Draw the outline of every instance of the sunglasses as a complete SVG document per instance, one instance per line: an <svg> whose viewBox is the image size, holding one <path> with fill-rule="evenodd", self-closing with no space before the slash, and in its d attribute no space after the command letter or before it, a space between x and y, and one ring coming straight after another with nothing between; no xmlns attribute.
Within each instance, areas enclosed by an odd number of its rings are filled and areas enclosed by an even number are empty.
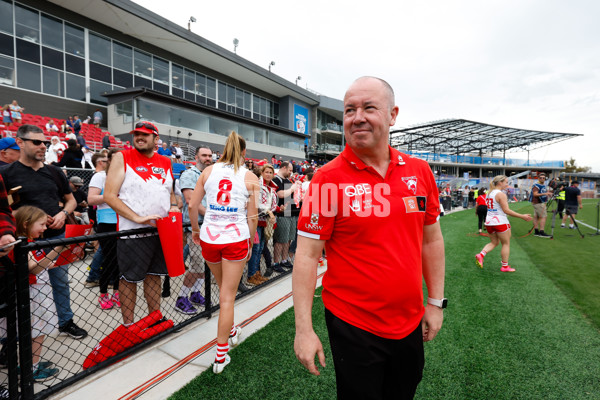
<svg viewBox="0 0 600 400"><path fill-rule="evenodd" d="M139 122L135 125L135 129L144 128L148 129L158 134L158 130L152 125L147 123Z"/></svg>
<svg viewBox="0 0 600 400"><path fill-rule="evenodd" d="M50 142L45 140L41 140L25 138L20 138L21 140L26 141L30 141L34 146L38 146L42 144L42 143L45 145L49 145L50 143Z"/></svg>

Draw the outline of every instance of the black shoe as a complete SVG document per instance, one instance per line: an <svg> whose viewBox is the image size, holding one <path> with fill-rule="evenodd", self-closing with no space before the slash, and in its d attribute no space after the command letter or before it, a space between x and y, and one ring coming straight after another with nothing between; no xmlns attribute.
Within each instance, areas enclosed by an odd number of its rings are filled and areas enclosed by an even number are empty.
<svg viewBox="0 0 600 400"><path fill-rule="evenodd" d="M250 290L248 287L247 287L240 281L239 285L238 286L238 290L240 293L244 293Z"/></svg>
<svg viewBox="0 0 600 400"><path fill-rule="evenodd" d="M293 264L288 260L287 260L279 265L283 266L281 267L288 269L288 270L293 268Z"/></svg>
<svg viewBox="0 0 600 400"><path fill-rule="evenodd" d="M281 273L285 272L285 270L282 266L281 264L274 264L272 269L276 272Z"/></svg>
<svg viewBox="0 0 600 400"><path fill-rule="evenodd" d="M83 329L79 327L74 323L72 319L65 324L61 327L59 327L59 332L66 334L70 336L75 339L81 339L85 338L88 334L88 332Z"/></svg>
<svg viewBox="0 0 600 400"><path fill-rule="evenodd" d="M267 267L264 274L262 275L265 277L270 277L273 273L274 272L273 268L269 267Z"/></svg>
<svg viewBox="0 0 600 400"><path fill-rule="evenodd" d="M0 400L4 400L4 399L8 400L9 398L9 391L7 387L3 385L0 385Z"/></svg>
<svg viewBox="0 0 600 400"><path fill-rule="evenodd" d="M536 236L543 238L552 238L552 236L545 233L545 232L541 232Z"/></svg>

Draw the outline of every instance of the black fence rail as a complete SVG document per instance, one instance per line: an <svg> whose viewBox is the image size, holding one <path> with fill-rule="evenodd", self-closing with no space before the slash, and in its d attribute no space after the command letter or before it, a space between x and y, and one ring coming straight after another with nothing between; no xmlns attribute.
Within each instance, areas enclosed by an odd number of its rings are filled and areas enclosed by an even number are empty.
<svg viewBox="0 0 600 400"><path fill-rule="evenodd" d="M21 243L15 246L14 261L7 257L0 258L0 339L3 343L0 358L0 386L8 389L10 399L42 399L120 360L202 318L210 318L219 307L219 290L206 264L202 261L199 245L184 251L186 274L173 278L157 277L158 284L144 287L144 283L137 284L137 293L129 297L132 301L128 302L124 297L129 291L107 271L117 265L119 257L110 252L103 252L94 247L96 242L104 243L108 240L125 241L120 237L157 235L155 227L132 231L99 233L86 236ZM130 334L119 336L123 329L123 306L134 307L133 321L147 321L150 307L157 307L164 319L155 318L147 324L154 327L134 333L140 337L128 342ZM82 335L75 331L65 332L64 321L61 327L56 316L59 307L69 307L73 314L73 322L87 333L83 338L72 337ZM238 295L238 299L291 273L287 271L272 273L267 281L258 285L249 285L243 276ZM107 287L108 298L115 300L112 307L101 307L97 271L92 270L92 266L102 265L100 283ZM196 282L196 286L189 290L181 289L191 270L204 275L204 281ZM104 350L98 345L111 334L117 338L118 355ZM157 248L141 245L129 250L131 257L149 257ZM49 276L54 268L67 275L66 291ZM185 294L189 300L192 291L199 291L204 301L196 294L195 303L186 302L186 307L178 307L179 296ZM270 262L261 259L260 270L264 276ZM268 243L266 255L272 254L272 244ZM113 295L119 291L120 307ZM29 275L32 265L38 276ZM96 257L105 257L104 262L100 264ZM62 255L55 260L57 250ZM64 266L52 267L64 262ZM63 257L71 252L67 260Z"/></svg>

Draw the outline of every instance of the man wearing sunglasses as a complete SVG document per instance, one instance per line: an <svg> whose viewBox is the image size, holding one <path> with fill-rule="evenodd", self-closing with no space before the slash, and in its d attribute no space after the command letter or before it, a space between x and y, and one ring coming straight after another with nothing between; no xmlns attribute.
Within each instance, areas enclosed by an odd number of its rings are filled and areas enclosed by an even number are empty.
<svg viewBox="0 0 600 400"><path fill-rule="evenodd" d="M137 123L132 131L134 149L113 154L105 183L104 200L118 215L118 227L119 231L155 226L158 219L167 217L169 212L180 212L173 191L173 175L170 159L154 152L159 140L158 130L154 124L144 121ZM148 305L149 314L160 309L161 285L161 276L167 276L166 265L158 234L143 234L119 238L117 246L117 254L120 280L119 285L121 308L124 325L128 326L134 323L137 289L137 283L144 282L144 296Z"/></svg>
<svg viewBox="0 0 600 400"><path fill-rule="evenodd" d="M20 200L12 205L13 210L25 205L35 206L45 211L48 216L48 229L44 232L43 239L52 239L64 237L66 216L73 212L77 204L74 198L65 175L59 167L44 164L47 141L42 130L38 126L24 124L17 131L16 143L20 149L20 155L19 160L0 168L0 172L8 189L22 186L18 193ZM87 332L76 325L73 321L73 313L70 303L70 290L68 282L68 264L48 270L59 321L59 331L76 339L81 339L87 336Z"/></svg>

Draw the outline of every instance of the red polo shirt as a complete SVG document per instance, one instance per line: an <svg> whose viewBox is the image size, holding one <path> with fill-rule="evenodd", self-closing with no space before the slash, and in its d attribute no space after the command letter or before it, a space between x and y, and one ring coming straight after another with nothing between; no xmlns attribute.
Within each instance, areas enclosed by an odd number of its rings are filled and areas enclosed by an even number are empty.
<svg viewBox="0 0 600 400"><path fill-rule="evenodd" d="M339 318L359 328L384 338L403 339L416 328L424 313L422 285L422 262L421 258L423 227L436 222L439 217L438 191L431 169L425 161L410 157L390 147L390 163L384 179L373 168L364 164L347 145L341 155L320 169L313 178L298 221L298 235L326 241L327 260L328 268L323 280L322 298L326 308Z"/></svg>

